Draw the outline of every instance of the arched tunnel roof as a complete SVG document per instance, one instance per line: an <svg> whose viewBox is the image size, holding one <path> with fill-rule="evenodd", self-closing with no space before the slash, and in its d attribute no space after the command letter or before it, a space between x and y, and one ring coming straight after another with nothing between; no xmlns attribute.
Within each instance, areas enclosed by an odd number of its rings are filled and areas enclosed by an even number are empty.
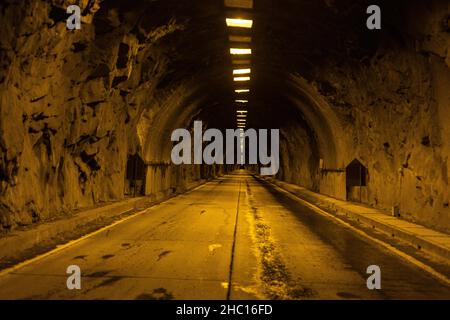
<svg viewBox="0 0 450 320"><path fill-rule="evenodd" d="M445 0L292 0L2 0L0 10L0 298L38 299L42 298L209 299L374 299L440 299L450 297L448 276L450 251L450 1Z"/></svg>
<svg viewBox="0 0 450 320"><path fill-rule="evenodd" d="M304 119L303 124L309 126L315 134L322 155L333 166L341 165L335 150L341 147L343 142L339 135L341 128L332 109L317 91L316 87L304 80L313 78L316 66L338 62L343 59L360 62L374 54L377 45L384 36L379 33L370 33L358 26L366 24L365 2L277 1L241 1L233 2L195 1L188 4L170 1L163 3L151 3L143 15L161 6L170 17L184 26L180 30L161 39L159 45L170 48L171 62L168 73L162 80L162 85L188 79L190 83L186 100L166 109L160 121L161 129L153 130L151 134L164 131L165 140L171 123L186 127L196 117L215 128L235 128L235 98L249 100L248 126L267 128L275 126L274 119L281 120L276 124L282 126L281 118L289 119L293 113ZM243 66L252 68L251 81L245 84L233 83L232 70ZM251 18L254 24L251 29L227 28L225 21L226 17ZM237 60L250 62L243 65L235 64L236 58L228 53L231 46L251 47L252 55ZM155 156L152 146L161 145L152 137L148 142L146 154ZM393 15L402 5L391 5L386 16ZM248 94L235 94L233 90L243 87L250 89ZM242 42L234 42L236 36L247 38Z"/></svg>

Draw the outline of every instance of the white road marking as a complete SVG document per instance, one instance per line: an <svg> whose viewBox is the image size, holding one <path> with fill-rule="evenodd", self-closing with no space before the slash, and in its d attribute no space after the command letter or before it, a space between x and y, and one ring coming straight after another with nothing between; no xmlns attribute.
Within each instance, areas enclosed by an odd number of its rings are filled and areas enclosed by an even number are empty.
<svg viewBox="0 0 450 320"><path fill-rule="evenodd" d="M24 261L13 266L0 270L0 277L4 276L20 269L31 264L39 261L47 257L57 253L93 236L110 229L119 224L129 220L138 216L144 213L149 210L153 210L160 205L168 201L172 200L177 197L171 197L171 198L151 206L150 207L123 218L111 224L94 231L83 236L79 238L57 246L56 248L32 258ZM214 181L206 182L182 194L184 195L188 194L201 188Z"/></svg>
<svg viewBox="0 0 450 320"><path fill-rule="evenodd" d="M285 194L306 206L315 212L333 220L343 225L359 235L367 239L388 250L390 253L400 257L408 262L425 271L438 280L447 285L450 285L450 279L446 276L438 271L413 257L378 239L369 235L363 231L355 227L341 219L321 209L315 205L304 200L274 184L271 182L265 181L270 184L280 192Z"/></svg>

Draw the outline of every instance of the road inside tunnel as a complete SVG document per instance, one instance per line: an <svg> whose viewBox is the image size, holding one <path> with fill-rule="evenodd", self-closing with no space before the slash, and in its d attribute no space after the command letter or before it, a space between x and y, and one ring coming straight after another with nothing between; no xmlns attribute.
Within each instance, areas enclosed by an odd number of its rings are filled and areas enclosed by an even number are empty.
<svg viewBox="0 0 450 320"><path fill-rule="evenodd" d="M236 300L288 300L366 300L415 299L450 300L450 16L450 0L339 0L6 0L0 1L0 224L0 299L17 299Z"/></svg>
<svg viewBox="0 0 450 320"><path fill-rule="evenodd" d="M191 191L147 209L143 213L97 233L59 251L39 259L0 277L0 299L240 299L450 299L449 288L406 261L353 232L341 224L322 216L244 170L240 170L234 173L222 176ZM366 267L374 263L382 268L382 290L368 290L366 286ZM83 273L81 290L66 290L66 267L74 264L79 265Z"/></svg>

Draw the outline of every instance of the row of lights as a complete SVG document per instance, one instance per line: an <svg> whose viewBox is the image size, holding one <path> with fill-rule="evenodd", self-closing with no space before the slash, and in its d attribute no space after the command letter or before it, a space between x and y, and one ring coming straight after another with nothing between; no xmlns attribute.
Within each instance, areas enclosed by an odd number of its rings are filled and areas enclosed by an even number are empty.
<svg viewBox="0 0 450 320"><path fill-rule="evenodd" d="M247 47L249 45L238 45L234 46L231 46L230 51L232 58L233 66L238 65L242 66L233 68L233 80L236 85L234 92L238 95L248 95L250 92L249 82L251 79L251 75L252 71L250 67L251 62L250 58L252 53L252 49ZM250 30L253 26L253 20L240 17L236 17L234 13L232 17L226 17L226 24L231 32L236 31L240 35L230 34L229 37L231 43L251 43L251 37L241 35L245 34L245 30ZM248 112L247 107L248 99L238 97L233 101L237 106L236 114L237 128L244 130L246 126ZM253 9L253 0L225 0L225 6L234 9Z"/></svg>

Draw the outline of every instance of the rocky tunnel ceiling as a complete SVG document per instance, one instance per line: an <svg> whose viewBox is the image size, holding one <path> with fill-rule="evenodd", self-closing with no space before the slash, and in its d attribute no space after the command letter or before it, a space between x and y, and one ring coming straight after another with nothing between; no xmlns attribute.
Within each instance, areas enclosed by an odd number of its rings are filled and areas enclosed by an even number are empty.
<svg viewBox="0 0 450 320"><path fill-rule="evenodd" d="M382 30L368 30L365 26L369 1L325 0L230 0L158 1L86 0L78 2L82 10L81 30L66 30L66 8L72 1L7 1L0 4L0 80L1 222L4 228L49 219L57 213L124 197L128 156L138 153L148 167L142 187L145 194L174 190L192 180L213 175L223 169L177 167L170 164L170 133L176 128L190 128L194 120L202 120L209 128L236 128L236 111L242 107L235 100L247 100L247 128L281 128L281 166L278 178L339 198L346 198L345 167L356 158L367 168L369 180L365 203L385 209L401 205L407 218L447 230L449 226L448 159L450 148L448 143L450 104L449 1L377 1L382 8ZM253 20L252 29L227 27L225 18L244 18ZM233 81L232 69L251 68L251 81L240 83ZM232 47L253 49L251 55L239 58L229 54ZM35 191L26 187L30 183L40 186ZM235 93L236 89L250 89L248 93Z"/></svg>

